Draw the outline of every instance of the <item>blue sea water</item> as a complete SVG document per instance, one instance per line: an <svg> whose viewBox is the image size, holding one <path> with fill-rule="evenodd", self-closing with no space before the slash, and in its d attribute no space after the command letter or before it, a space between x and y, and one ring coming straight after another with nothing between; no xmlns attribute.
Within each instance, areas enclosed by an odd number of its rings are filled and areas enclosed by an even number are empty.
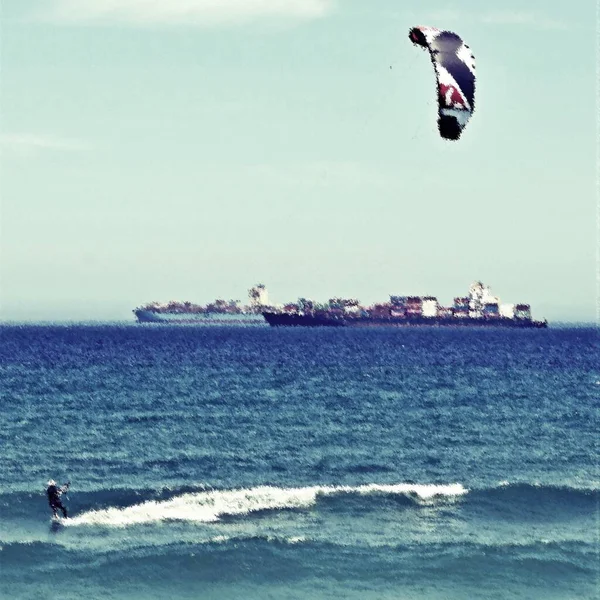
<svg viewBox="0 0 600 600"><path fill-rule="evenodd" d="M44 599L305 599L591 599L600 597L598 430L600 398L600 348L596 329L501 330L263 329L107 325L103 326L0 326L0 598ZM48 478L72 482L66 501L71 519L53 526L44 493Z"/></svg>

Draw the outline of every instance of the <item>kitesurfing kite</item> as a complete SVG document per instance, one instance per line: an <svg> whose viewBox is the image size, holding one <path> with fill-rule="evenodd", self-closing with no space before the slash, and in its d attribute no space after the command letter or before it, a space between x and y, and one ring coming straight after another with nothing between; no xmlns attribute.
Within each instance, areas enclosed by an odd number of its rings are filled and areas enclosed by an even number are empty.
<svg viewBox="0 0 600 600"><path fill-rule="evenodd" d="M436 74L438 91L438 127L441 137L450 140L458 140L474 110L475 78L475 69L474 58L469 48L457 34L449 31L443 31L435 28L419 26L410 30L409 37L414 44L429 50Z"/></svg>

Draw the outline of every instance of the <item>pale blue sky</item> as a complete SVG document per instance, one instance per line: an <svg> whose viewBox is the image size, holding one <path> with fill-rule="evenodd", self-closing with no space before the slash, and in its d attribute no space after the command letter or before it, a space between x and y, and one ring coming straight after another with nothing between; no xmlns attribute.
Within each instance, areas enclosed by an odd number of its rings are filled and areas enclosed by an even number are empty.
<svg viewBox="0 0 600 600"><path fill-rule="evenodd" d="M336 0L2 0L0 130L0 320L132 319L131 308L151 300L209 301L216 297L245 299L248 286L265 282L274 301L351 295L366 303L385 300L389 294L434 295L445 305L480 278L505 302L530 302L536 319L594 321L596 297L596 122L595 9L593 1L528 1L508 0L497 5L471 0L452 2ZM410 26L428 25L457 31L472 49L477 62L476 110L459 143L443 141L437 132L434 75L428 56L407 39Z"/></svg>

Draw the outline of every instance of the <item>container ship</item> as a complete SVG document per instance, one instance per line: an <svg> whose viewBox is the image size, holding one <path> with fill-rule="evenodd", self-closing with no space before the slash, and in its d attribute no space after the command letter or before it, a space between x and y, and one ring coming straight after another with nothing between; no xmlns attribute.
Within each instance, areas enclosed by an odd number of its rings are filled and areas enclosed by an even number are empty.
<svg viewBox="0 0 600 600"><path fill-rule="evenodd" d="M478 281L471 285L467 296L455 297L453 305L449 307L441 306L435 296L390 296L389 302L364 307L355 299L331 298L327 304L318 304L304 298L278 309L266 308L262 313L266 321L272 326L339 327L379 326L389 327L436 326L539 328L547 328L547 320L538 321L532 320L530 304L501 304L498 297L492 295L490 288Z"/></svg>
<svg viewBox="0 0 600 600"><path fill-rule="evenodd" d="M268 305L268 294L266 288L263 284L258 284L249 290L249 305L242 306L240 300L228 300L218 299L206 305L199 305L186 301L172 301L163 304L154 302L135 308L133 311L139 323L156 323L189 324L213 326L263 326L267 325L262 313Z"/></svg>

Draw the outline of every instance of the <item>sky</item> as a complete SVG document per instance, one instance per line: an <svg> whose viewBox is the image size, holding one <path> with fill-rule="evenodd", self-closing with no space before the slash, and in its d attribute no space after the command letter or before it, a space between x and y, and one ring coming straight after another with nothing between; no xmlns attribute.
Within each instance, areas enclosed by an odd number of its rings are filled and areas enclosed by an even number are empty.
<svg viewBox="0 0 600 600"><path fill-rule="evenodd" d="M187 300L202 304L217 298L246 300L248 288L259 281L267 286L272 301L283 303L305 296L321 302L335 296L359 298L364 304L387 300L389 295L431 295L447 306L476 279L488 284L501 301L530 303L534 318L587 323L596 320L598 239L596 9L592 0L540 0L504 2L395 0L49 0L1 0L0 29L0 321L133 320L132 308L151 301ZM437 100L434 71L426 53L408 40L408 30L420 24L458 32L472 50L477 64L476 109L459 142L441 140L436 126Z"/></svg>

